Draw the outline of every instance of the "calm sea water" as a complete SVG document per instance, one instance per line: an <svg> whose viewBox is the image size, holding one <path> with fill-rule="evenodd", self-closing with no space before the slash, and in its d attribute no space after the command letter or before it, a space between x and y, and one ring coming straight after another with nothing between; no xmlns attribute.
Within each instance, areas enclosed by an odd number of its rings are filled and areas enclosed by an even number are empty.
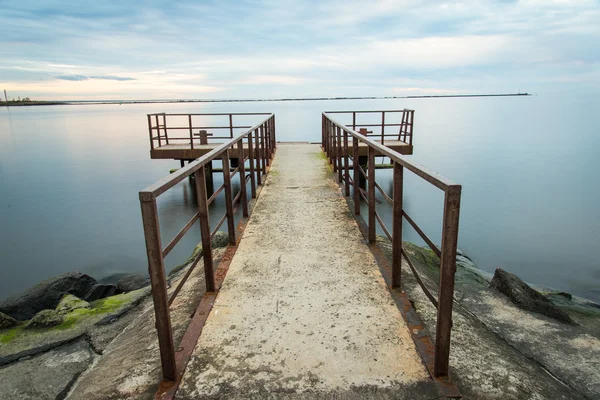
<svg viewBox="0 0 600 400"><path fill-rule="evenodd" d="M481 269L492 272L498 266L516 273L529 282L551 286L600 302L600 266L597 243L600 236L600 163L597 153L600 148L600 117L594 99L536 96L516 98L430 99L346 101L188 104L93 105L33 107L0 109L0 299L12 295L46 278L71 270L79 270L100 279L123 272L147 273L138 191L180 165L172 160L150 160L145 114L155 112L276 112L278 141L320 141L320 111L331 110L415 108L415 154L410 157L463 185L459 247L469 255ZM443 193L406 172L405 204L407 211L436 242L440 240ZM160 198L161 233L170 239L195 211L194 190L186 180ZM185 260L199 239L198 229L193 229L166 259L169 268ZM377 179L390 192L389 171L377 170ZM213 223L221 215L222 204L216 204L211 213ZM406 226L405 239L419 243L418 237Z"/></svg>

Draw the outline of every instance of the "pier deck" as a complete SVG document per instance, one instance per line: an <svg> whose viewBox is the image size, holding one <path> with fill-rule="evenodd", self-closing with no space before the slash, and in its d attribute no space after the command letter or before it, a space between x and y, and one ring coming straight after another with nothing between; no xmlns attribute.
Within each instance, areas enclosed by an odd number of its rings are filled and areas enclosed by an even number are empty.
<svg viewBox="0 0 600 400"><path fill-rule="evenodd" d="M438 394L417 352L409 331L387 288L378 267L338 186L334 181L319 146L310 144L281 144L274 159L269 176L242 237L230 267L184 375L176 398L274 398L299 396L337 398L435 398Z"/></svg>

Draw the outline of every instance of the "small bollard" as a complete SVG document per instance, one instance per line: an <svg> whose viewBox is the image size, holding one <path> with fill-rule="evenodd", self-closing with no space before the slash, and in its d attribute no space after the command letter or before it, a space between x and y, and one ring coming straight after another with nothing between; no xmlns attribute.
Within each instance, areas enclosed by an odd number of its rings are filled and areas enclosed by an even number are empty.
<svg viewBox="0 0 600 400"><path fill-rule="evenodd" d="M208 143L208 136L213 136L213 134L211 133L209 133L205 130L200 130L198 134L200 140L200 144L203 145L209 144Z"/></svg>

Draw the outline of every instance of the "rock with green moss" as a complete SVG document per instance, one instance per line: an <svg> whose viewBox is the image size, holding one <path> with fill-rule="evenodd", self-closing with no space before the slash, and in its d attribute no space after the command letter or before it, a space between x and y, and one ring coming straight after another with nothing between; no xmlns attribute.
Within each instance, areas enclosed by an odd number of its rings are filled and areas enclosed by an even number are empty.
<svg viewBox="0 0 600 400"><path fill-rule="evenodd" d="M211 241L211 245L213 249L225 247L227 247L229 243L229 236L227 232L221 231L217 231Z"/></svg>
<svg viewBox="0 0 600 400"><path fill-rule="evenodd" d="M33 317L28 323L26 327L29 328L44 328L51 327L59 325L64 321L63 316L59 314L56 310L42 310Z"/></svg>
<svg viewBox="0 0 600 400"><path fill-rule="evenodd" d="M7 315L0 312L0 329L4 329L12 327L16 325L17 321L13 318Z"/></svg>
<svg viewBox="0 0 600 400"><path fill-rule="evenodd" d="M61 298L60 302L56 308L57 313L61 315L67 314L77 309L89 309L91 304L71 294L67 294Z"/></svg>

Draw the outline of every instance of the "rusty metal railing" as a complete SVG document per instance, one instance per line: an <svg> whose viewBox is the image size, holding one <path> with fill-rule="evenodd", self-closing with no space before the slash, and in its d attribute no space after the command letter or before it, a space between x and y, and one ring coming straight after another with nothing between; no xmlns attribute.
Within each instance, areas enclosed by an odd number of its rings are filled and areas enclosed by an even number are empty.
<svg viewBox="0 0 600 400"><path fill-rule="evenodd" d="M400 140L412 146L414 119L414 110L404 109L402 110L389 110L367 111L333 111L325 112L325 114L341 114L345 117L353 116L351 123L346 123L343 125L350 127L355 131L359 128L375 128L375 131L367 131L366 136L378 140L383 144L388 140ZM381 114L381 123L373 123L363 122L368 114ZM396 132L391 132L393 130Z"/></svg>
<svg viewBox="0 0 600 400"><path fill-rule="evenodd" d="M362 196L368 207L368 241L373 244L376 240L376 223L379 223L386 235L392 243L392 288L401 287L401 259L405 258L418 283L437 310L437 318L434 363L434 376L439 377L448 375L454 285L461 191L461 186L430 170L412 161L368 137L336 121L327 113L322 114L322 146L328 157L338 182L344 186L343 190L346 197L351 196L350 185L354 186L353 202L355 215L360 215L360 202ZM404 168L445 192L441 247L437 247L404 210L402 205ZM414 228L440 259L440 276L438 298L433 295L424 284L402 246L402 222L403 218ZM375 155L388 157L393 162L393 198L389 197L375 181ZM377 188L393 208L391 233L375 209ZM359 161L359 142L368 145L367 172L362 167ZM361 190L359 183L362 175L367 181L367 191ZM352 144L348 145L351 138Z"/></svg>
<svg viewBox="0 0 600 400"><path fill-rule="evenodd" d="M253 126L245 125L234 125L234 117L251 116L267 116L271 114L267 113L197 113L193 114L161 113L147 114L148 125L151 150L165 145L174 144L189 144L192 150L202 143L201 131L215 130L220 131L227 131L227 133L210 137L209 140L222 139L229 139L233 138L236 130L243 129L249 129ZM226 119L225 123L218 125L209 125L199 124L197 120L206 118L219 119ZM176 134L179 132L184 132L185 136L173 136L173 130ZM196 144L193 139L199 139Z"/></svg>
<svg viewBox="0 0 600 400"><path fill-rule="evenodd" d="M218 291L212 257L211 240L226 219L230 245L236 245L236 232L234 222L234 216L241 205L244 218L249 216L246 186L250 180L252 199L257 197L257 184L261 186L276 147L275 130L275 116L271 114L265 119L245 132L234 137L170 175L139 192L152 293L153 297L163 376L164 380L175 381L177 377L177 370L182 371L182 366L177 364L169 307L185 283L200 260L204 260L204 270L207 292L214 292ZM198 211L163 249L160 231L157 198L183 180L193 175L194 179L198 206ZM164 259L175 246L198 220L200 225L202 249L172 294L168 298L164 264ZM223 183L209 198L205 179L206 166L214 160L223 160ZM223 189L225 193L226 212L211 232L209 221L208 207ZM240 192L233 198L231 180L238 174L240 182ZM236 151L238 166L231 172L229 163L231 149ZM246 175L245 164L249 160L249 176ZM179 363L188 362L179 357Z"/></svg>

